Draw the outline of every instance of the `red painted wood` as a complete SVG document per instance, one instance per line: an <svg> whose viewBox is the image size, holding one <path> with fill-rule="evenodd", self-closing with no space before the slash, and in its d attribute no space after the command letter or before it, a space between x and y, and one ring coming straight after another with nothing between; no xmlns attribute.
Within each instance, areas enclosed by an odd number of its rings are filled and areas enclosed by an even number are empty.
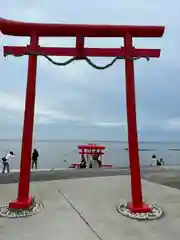
<svg viewBox="0 0 180 240"><path fill-rule="evenodd" d="M4 46L4 54L23 54L27 51L31 51L37 54L45 54L55 56L63 56L84 57L88 56L95 57L95 56L108 57L118 56L127 57L125 62L126 82L126 101L127 111L128 131L129 153L129 161L131 173L131 185L132 203L129 203L129 209L135 212L139 212L150 211L150 208L143 202L141 185L140 168L138 150L138 143L136 117L135 91L134 74L134 63L128 57L160 57L160 49L134 49L132 41L132 37L162 37L165 28L161 26L129 26L93 25L54 24L28 23L13 21L0 18L0 30L4 35L25 36L29 36L31 39L30 46L25 47L11 46ZM32 202L29 193L30 167L33 129L35 96L36 74L37 56L29 56L28 75L24 121L22 146L21 163L18 196L17 200L10 203L10 207L22 209L26 207ZM96 48L84 48L84 37L124 37L124 48L106 48L102 49ZM39 37L43 36L66 37L76 37L76 48L54 48L37 46L37 41L34 36ZM82 145L77 147L83 151L95 149L102 150L106 148L103 146ZM105 166L112 166L110 165L102 165Z"/></svg>
<svg viewBox="0 0 180 240"><path fill-rule="evenodd" d="M79 51L81 51L74 48L67 48L41 47L39 46L35 48L35 49L29 46L25 47L21 46L4 46L4 54L8 54L21 55L25 54L27 52L34 52L37 54L45 54L49 56L76 56L80 55ZM85 56L96 57L113 57L117 56L126 57L127 55L124 48L84 48L81 53L81 57L87 57ZM143 57L147 57L156 58L160 56L160 49L137 49L133 48L130 54L131 57L139 57L139 56Z"/></svg>
<svg viewBox="0 0 180 240"><path fill-rule="evenodd" d="M34 23L15 21L0 18L0 29L2 33L6 35L21 36L30 36L36 33L38 36L51 37L56 37L60 36L67 37L75 37L78 35L82 35L85 37L123 37L129 32L132 37L162 37L165 28L162 26L138 26L116 25L95 25L73 24L56 24L38 23Z"/></svg>

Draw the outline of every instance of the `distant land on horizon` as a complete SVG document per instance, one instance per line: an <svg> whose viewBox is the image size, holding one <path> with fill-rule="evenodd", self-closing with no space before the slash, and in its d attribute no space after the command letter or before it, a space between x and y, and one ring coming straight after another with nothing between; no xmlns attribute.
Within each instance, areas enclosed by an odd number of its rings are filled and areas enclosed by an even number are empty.
<svg viewBox="0 0 180 240"><path fill-rule="evenodd" d="M40 139L42 138L35 139L35 137L33 141L44 142L85 142L92 143L96 142L96 143L100 142L115 143L126 143L129 141L127 140L102 140L82 139L68 139L48 138L50 139L44 138ZM170 141L164 140L153 140L155 141L149 140L145 140L143 141L139 141L139 143L179 143L180 145L180 140L168 140ZM22 138L0 138L0 141L22 141Z"/></svg>

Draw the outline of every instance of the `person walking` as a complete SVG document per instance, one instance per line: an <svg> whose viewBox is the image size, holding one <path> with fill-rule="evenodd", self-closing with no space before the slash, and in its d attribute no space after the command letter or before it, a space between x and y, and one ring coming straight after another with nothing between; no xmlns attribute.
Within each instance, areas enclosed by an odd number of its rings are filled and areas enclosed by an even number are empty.
<svg viewBox="0 0 180 240"><path fill-rule="evenodd" d="M34 149L34 150L32 154L32 169L34 169L34 165L36 170L37 168L37 162L39 155L38 151L36 150L38 149Z"/></svg>
<svg viewBox="0 0 180 240"><path fill-rule="evenodd" d="M8 174L10 171L9 162L15 155L16 154L12 151L9 151L2 159L3 167L2 172L4 175L5 171L6 169Z"/></svg>

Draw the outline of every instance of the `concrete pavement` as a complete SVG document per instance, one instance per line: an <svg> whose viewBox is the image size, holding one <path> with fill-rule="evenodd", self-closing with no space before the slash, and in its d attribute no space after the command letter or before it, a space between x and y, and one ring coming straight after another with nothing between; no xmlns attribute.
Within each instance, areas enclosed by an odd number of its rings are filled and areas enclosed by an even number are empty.
<svg viewBox="0 0 180 240"><path fill-rule="evenodd" d="M34 216L23 219L8 219L0 218L0 238L4 240L16 239L20 240L33 239L54 240L58 239L69 240L95 240L99 239L108 240L131 239L164 240L168 239L179 240L180 230L179 226L180 218L180 191L176 189L145 181L143 181L143 190L144 200L153 204L157 204L162 207L166 215L162 219L153 221L138 221L129 219L116 212L116 204L130 199L130 180L129 176L116 176L114 177L103 177L62 180L47 182L33 182L31 185L31 192L38 200L42 200L44 207L42 212ZM0 187L0 203L7 203L10 199L14 199L17 193L17 184L2 184Z"/></svg>

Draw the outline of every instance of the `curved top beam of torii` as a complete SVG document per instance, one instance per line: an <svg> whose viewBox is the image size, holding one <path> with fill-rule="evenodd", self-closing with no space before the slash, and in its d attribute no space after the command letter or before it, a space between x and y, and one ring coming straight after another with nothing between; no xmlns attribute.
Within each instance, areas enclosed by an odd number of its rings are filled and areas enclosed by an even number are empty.
<svg viewBox="0 0 180 240"><path fill-rule="evenodd" d="M56 37L60 36L67 37L74 37L78 35L82 35L85 37L124 37L127 32L133 37L162 37L165 27L161 26L137 26L115 25L93 25L71 24L56 24L48 23L50 24L42 23L38 23L24 22L16 21L0 18L0 30L4 35L21 36L31 36L35 34L39 36L48 37Z"/></svg>

